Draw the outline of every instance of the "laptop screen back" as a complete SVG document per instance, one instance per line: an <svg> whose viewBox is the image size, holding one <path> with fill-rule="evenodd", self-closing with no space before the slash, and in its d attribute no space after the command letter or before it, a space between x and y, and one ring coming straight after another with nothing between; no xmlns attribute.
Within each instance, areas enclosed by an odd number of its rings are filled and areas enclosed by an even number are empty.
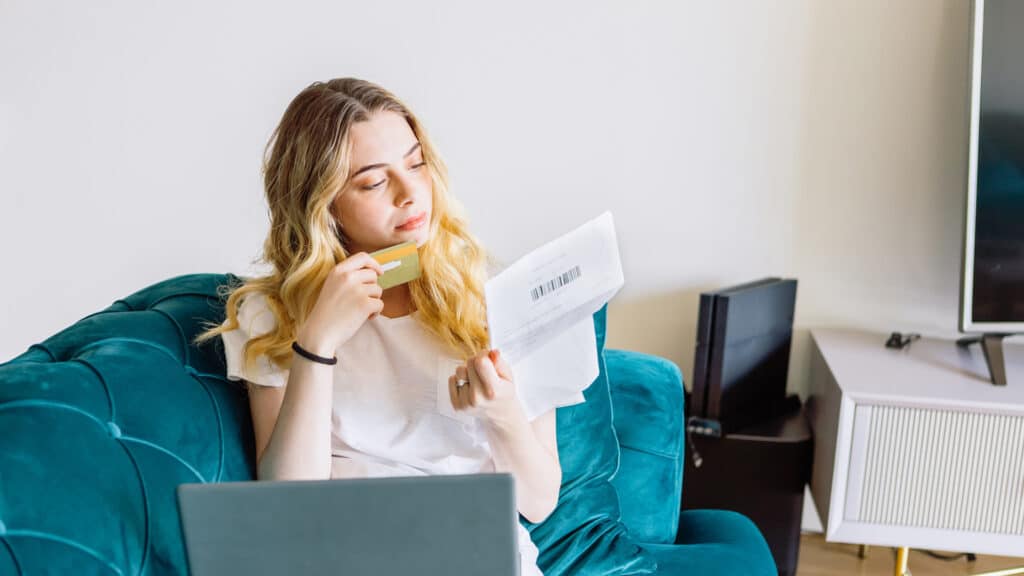
<svg viewBox="0 0 1024 576"><path fill-rule="evenodd" d="M183 484L178 487L178 505L191 575L210 576L234 573L252 575L311 574L392 576L414 574L426 576L462 574L519 575L516 512L512 475L490 474L297 481L232 482L205 484Z"/></svg>

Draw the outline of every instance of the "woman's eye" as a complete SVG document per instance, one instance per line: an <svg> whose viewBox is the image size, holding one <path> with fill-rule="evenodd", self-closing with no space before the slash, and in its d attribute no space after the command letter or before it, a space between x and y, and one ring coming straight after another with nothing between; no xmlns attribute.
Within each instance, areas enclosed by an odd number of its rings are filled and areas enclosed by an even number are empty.
<svg viewBox="0 0 1024 576"><path fill-rule="evenodd" d="M362 186L362 190L371 190L379 188L387 180L385 179L374 184L366 186ZM411 166L412 171L418 169L428 164L424 161L419 163Z"/></svg>

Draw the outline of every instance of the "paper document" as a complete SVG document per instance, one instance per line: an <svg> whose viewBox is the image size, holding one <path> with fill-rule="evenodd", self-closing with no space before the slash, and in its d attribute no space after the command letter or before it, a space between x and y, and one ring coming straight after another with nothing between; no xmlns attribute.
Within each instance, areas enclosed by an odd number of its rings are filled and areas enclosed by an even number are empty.
<svg viewBox="0 0 1024 576"><path fill-rule="evenodd" d="M624 282L612 215L607 212L529 253L489 280L485 287L488 326L492 348L497 348L511 365L519 394L531 419L544 406L565 404L590 385L599 372L595 335L592 316L619 291Z"/></svg>

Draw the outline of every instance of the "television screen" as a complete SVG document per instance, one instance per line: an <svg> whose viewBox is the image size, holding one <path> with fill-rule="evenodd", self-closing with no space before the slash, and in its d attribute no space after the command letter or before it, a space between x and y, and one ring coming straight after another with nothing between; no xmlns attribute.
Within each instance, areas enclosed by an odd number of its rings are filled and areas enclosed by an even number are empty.
<svg viewBox="0 0 1024 576"><path fill-rule="evenodd" d="M971 82L970 145L966 233L961 298L961 331L1000 333L1024 332L1024 0L976 0L973 7Z"/></svg>

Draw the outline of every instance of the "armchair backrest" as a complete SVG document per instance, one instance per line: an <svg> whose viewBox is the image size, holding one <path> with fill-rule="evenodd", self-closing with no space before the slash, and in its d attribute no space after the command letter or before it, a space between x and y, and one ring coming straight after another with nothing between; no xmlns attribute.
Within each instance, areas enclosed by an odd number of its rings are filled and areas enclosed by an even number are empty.
<svg viewBox="0 0 1024 576"><path fill-rule="evenodd" d="M200 350L188 344L201 319L213 319L217 313L216 285L225 278L220 275L191 275L149 287L83 319L0 366L0 482L0 528L7 546L0 546L0 574L41 573L183 574L188 572L175 499L175 488L182 483L252 480L254 456L251 419L244 389L224 378L223 362L212 347Z"/></svg>

